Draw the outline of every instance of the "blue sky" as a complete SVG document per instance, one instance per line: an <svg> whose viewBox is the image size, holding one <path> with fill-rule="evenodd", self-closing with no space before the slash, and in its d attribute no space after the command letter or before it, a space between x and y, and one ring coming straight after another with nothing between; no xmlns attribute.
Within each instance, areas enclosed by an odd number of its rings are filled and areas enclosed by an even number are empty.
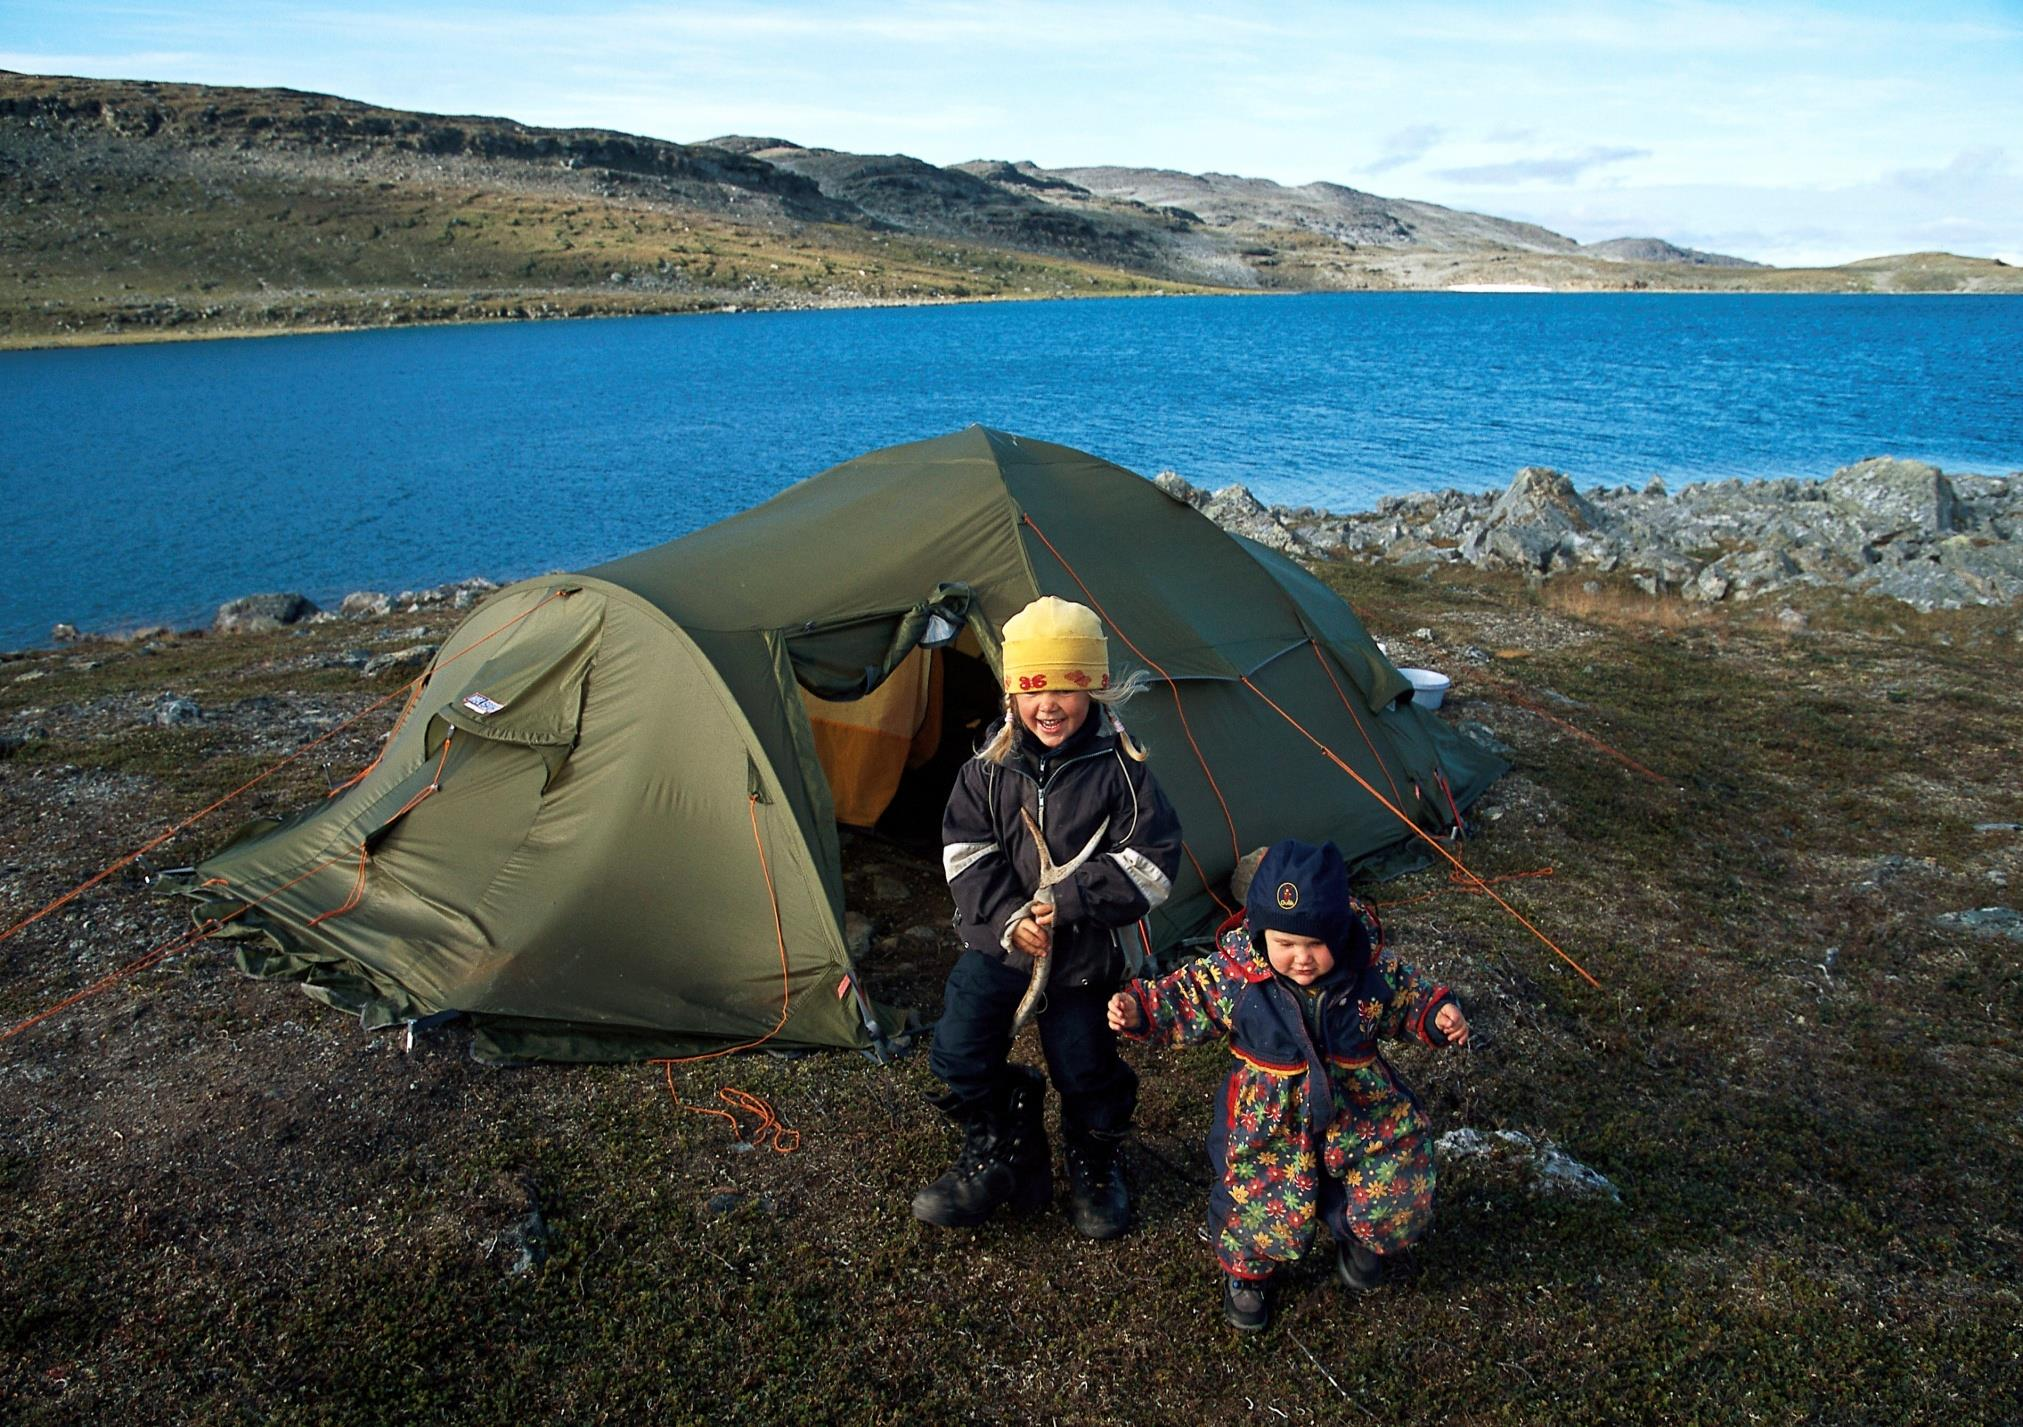
<svg viewBox="0 0 2023 1427"><path fill-rule="evenodd" d="M2023 0L1960 4L1682 3L1561 5L1533 3L1224 5L1097 0L1086 3L719 3L253 4L233 0L0 0L0 69L308 89L405 109L499 115L534 124L605 127L686 142L736 132L863 152L903 152L940 164L990 156L1059 167L1101 163L1235 173L1295 184L1318 180L1532 221L1584 241L1642 235L1789 265L1935 248L2023 263Z"/></svg>

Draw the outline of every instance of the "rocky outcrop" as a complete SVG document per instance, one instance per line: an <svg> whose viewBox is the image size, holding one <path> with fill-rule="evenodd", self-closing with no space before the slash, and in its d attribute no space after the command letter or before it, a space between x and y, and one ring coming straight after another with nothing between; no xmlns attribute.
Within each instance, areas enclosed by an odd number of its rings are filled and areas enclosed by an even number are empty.
<svg viewBox="0 0 2023 1427"><path fill-rule="evenodd" d="M1919 462L1880 456L1839 470L1823 486L1828 500L1859 524L1872 540L1888 540L1901 534L1916 537L1945 534L1957 528L1958 504L1953 484L1935 467Z"/></svg>
<svg viewBox="0 0 2023 1427"><path fill-rule="evenodd" d="M319 612L318 607L298 593L269 593L247 596L220 605L213 622L213 633L232 634L268 631L312 617Z"/></svg>
<svg viewBox="0 0 2023 1427"><path fill-rule="evenodd" d="M1651 237L1626 237L1581 245L1580 252L1612 261L1682 263L1702 266L1751 268L1765 266L1746 259L1679 246L1662 239Z"/></svg>
<svg viewBox="0 0 2023 1427"><path fill-rule="evenodd" d="M1437 492L1385 497L1373 512L1352 515L1262 505L1241 485L1204 493L1170 472L1158 478L1162 487L1232 530L1293 554L1315 557L1338 551L1405 564L1458 562L1517 570L1542 578L1575 571L1597 574L1622 571L1647 592L1707 602L1751 600L1799 585L1840 585L1900 600L1922 610L2008 603L2023 597L2023 475L1950 477L1928 463L1885 456L1854 463L1822 481L1719 482L1687 485L1674 494L1657 478L1639 490L1624 486L1578 491L1567 475L1547 467L1525 467L1502 493Z"/></svg>
<svg viewBox="0 0 2023 1427"><path fill-rule="evenodd" d="M339 606L338 612L341 617L352 619L362 619L383 616L391 609L391 597L381 591L355 591L345 595Z"/></svg>

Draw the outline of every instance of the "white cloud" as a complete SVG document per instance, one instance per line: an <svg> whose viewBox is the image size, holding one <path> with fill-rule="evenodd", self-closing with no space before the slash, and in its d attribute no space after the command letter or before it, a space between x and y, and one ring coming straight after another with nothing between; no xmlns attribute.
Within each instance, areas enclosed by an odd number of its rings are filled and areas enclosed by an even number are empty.
<svg viewBox="0 0 2023 1427"><path fill-rule="evenodd" d="M1901 169L1889 173L1882 182L1918 192L1935 193L1977 192L1992 181L1997 182L2011 176L2006 151L1993 145L1962 150L1947 164L1939 168Z"/></svg>
<svg viewBox="0 0 2023 1427"><path fill-rule="evenodd" d="M101 78L150 78L200 62L202 57L195 52L178 50L87 53L0 51L0 69L35 75Z"/></svg>
<svg viewBox="0 0 2023 1427"><path fill-rule="evenodd" d="M1387 172L1415 162L1439 145L1446 135L1441 125L1421 124L1407 127L1393 132L1384 139L1382 154L1378 159L1363 166L1365 171L1371 173Z"/></svg>
<svg viewBox="0 0 2023 1427"><path fill-rule="evenodd" d="M1940 168L1888 174L1857 184L1770 187L1744 184L1630 185L1597 193L1515 188L1478 194L1478 206L1503 216L1532 221L1587 243L1620 236L1660 236L1679 244L1785 266L1831 266L1868 257L1937 250L2023 265L2023 180L2005 159L1978 152L1961 155Z"/></svg>
<svg viewBox="0 0 2023 1427"><path fill-rule="evenodd" d="M1651 150L1625 147L1593 147L1577 154L1565 154L1506 161L1474 166L1438 170L1436 176L1464 185L1496 185L1536 182L1570 185L1591 169L1650 156Z"/></svg>

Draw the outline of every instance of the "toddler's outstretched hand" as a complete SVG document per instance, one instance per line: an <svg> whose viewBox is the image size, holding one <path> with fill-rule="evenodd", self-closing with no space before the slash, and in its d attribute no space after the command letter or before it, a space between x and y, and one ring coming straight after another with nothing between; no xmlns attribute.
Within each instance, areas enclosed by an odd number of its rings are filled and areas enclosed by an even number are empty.
<svg viewBox="0 0 2023 1427"><path fill-rule="evenodd" d="M1458 1004L1449 1001L1441 1006L1434 1019L1435 1026L1442 1034L1449 1046L1466 1047L1469 1037L1469 1025Z"/></svg>
<svg viewBox="0 0 2023 1427"><path fill-rule="evenodd" d="M1109 1027L1114 1031L1125 1031L1138 1029L1140 1014L1136 1000L1128 994L1120 992L1112 996L1108 1004L1107 1019Z"/></svg>

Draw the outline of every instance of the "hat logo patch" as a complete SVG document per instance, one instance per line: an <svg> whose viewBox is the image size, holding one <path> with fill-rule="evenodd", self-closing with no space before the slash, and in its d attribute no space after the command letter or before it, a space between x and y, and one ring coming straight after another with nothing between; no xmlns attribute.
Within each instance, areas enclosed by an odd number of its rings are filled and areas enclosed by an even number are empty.
<svg viewBox="0 0 2023 1427"><path fill-rule="evenodd" d="M1291 910L1297 907L1299 900L1299 891L1296 885L1288 881L1280 884L1276 890L1276 903L1281 910Z"/></svg>

